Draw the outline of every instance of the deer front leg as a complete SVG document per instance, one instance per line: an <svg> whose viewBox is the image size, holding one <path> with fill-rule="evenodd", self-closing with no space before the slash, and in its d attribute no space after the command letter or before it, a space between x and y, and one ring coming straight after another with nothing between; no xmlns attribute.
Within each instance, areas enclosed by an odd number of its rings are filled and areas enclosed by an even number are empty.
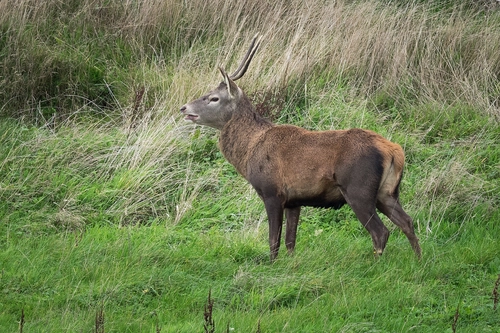
<svg viewBox="0 0 500 333"><path fill-rule="evenodd" d="M285 208L286 224L286 233L285 240L287 249L289 254L293 253L296 241L296 236L301 207L300 206L293 208Z"/></svg>
<svg viewBox="0 0 500 333"><path fill-rule="evenodd" d="M279 251L281 235L283 220L283 213L284 209L281 200L277 197L272 197L268 198L264 198L264 202L268 218L269 226L269 235L270 255L270 259L272 263L277 257Z"/></svg>

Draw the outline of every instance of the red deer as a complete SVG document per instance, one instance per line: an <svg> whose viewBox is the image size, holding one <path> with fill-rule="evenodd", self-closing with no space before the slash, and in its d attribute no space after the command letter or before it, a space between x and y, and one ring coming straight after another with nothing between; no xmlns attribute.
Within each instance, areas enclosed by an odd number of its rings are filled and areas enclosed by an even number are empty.
<svg viewBox="0 0 500 333"><path fill-rule="evenodd" d="M410 217L402 208L399 201L399 187L403 171L404 153L400 145L391 142L375 132L362 129L311 131L292 125L276 125L260 116L248 98L235 82L244 75L260 43L256 35L239 68L230 76L219 66L223 79L218 87L204 96L181 107L180 111L185 115L185 119L220 130L219 147L224 156L253 187L264 202L269 224L270 257L273 262L278 255L284 214L286 218L286 246L289 252L293 252L301 206L308 206L338 209L347 203L371 236L375 254L381 255L388 241L389 231L376 213L376 208L401 229L408 239L417 257L421 257L421 249Z"/></svg>

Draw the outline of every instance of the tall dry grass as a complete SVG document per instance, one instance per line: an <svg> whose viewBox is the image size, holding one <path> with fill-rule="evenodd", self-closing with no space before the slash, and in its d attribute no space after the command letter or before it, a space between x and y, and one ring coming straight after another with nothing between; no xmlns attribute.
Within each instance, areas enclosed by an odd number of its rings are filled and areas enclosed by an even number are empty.
<svg viewBox="0 0 500 333"><path fill-rule="evenodd" d="M103 79L95 84L110 82L123 88L114 90L123 103L132 103L134 82L141 78L147 88L161 86L154 91L157 96L170 94L169 87L164 85L165 75L177 94L179 84L190 98L205 89L208 83L218 79L216 65L234 66L253 35L258 32L265 34L265 41L243 83L250 90L271 90L312 75L320 76L329 73L329 78L346 80L357 88L356 93L366 97L381 91L397 99L451 103L460 102L470 104L491 115L499 115L500 39L500 18L497 10L486 11L462 6L442 12L426 2L415 2L400 7L399 2L303 1L281 1L269 2L255 0L243 2L214 0L205 1L103 1L91 0L66 2L30 0L15 1L3 0L0 4L0 19L5 50L13 56L3 55L2 85L4 109L9 109L10 94L21 91L26 104L35 107L44 98L64 98L64 94L86 95L77 88L82 82L77 78L69 82L66 90L52 90L44 94L37 85L54 84L53 80L36 80L37 76L49 76L62 67L56 60L75 51L83 54L77 61L91 61L103 72ZM158 74L142 77L144 65ZM175 107L187 97L181 93ZM60 74L75 75L69 68ZM32 62L39 62L44 60L45 64L35 67ZM24 90L22 82L33 87ZM44 73L44 67L51 68L51 73ZM38 57L29 56L29 52L38 53ZM88 47L71 45L72 41ZM120 52L131 54L120 57ZM193 82L186 77L196 77Z"/></svg>

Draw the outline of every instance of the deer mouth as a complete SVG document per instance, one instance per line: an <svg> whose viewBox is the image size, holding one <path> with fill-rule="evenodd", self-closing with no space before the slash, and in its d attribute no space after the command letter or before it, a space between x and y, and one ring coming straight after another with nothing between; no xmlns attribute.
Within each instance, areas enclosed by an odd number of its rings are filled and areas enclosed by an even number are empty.
<svg viewBox="0 0 500 333"><path fill-rule="evenodd" d="M198 115L190 114L186 114L185 118L183 119L187 120L194 121L198 119L199 117Z"/></svg>

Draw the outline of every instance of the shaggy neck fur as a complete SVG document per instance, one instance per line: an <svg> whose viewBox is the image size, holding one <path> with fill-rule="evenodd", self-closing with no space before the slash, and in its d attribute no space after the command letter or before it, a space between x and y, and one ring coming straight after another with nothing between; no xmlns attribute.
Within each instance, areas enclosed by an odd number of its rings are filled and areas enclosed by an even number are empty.
<svg viewBox="0 0 500 333"><path fill-rule="evenodd" d="M273 124L256 113L254 108L246 96L244 96L242 102L238 103L239 109L235 111L232 117L221 130L219 141L220 150L228 161L232 164L243 177L247 178L247 162L253 151L255 144L261 136L270 128L274 126Z"/></svg>

